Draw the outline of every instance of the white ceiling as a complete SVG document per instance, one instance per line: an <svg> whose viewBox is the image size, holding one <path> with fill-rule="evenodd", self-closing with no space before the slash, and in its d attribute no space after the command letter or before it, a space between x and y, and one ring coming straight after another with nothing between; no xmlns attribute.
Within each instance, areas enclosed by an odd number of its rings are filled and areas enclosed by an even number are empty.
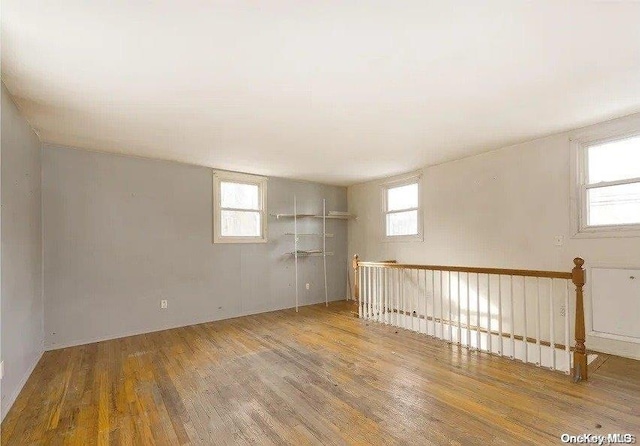
<svg viewBox="0 0 640 446"><path fill-rule="evenodd" d="M535 1L342 1L60 0L2 0L2 78L23 112L44 142L197 164L232 170L342 184L350 184L495 149L509 144L640 111L640 2Z"/></svg>

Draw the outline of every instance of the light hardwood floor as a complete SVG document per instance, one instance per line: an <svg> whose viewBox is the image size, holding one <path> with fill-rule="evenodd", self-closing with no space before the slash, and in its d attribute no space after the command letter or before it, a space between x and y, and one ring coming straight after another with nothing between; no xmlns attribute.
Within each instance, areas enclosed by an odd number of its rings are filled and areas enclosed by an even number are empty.
<svg viewBox="0 0 640 446"><path fill-rule="evenodd" d="M418 334L353 318L346 303L332 303L328 309L322 305L301 308L300 313L287 310L164 331L54 351L46 352L2 425L2 445L63 444L75 445L296 444L560 444L560 434L627 432L640 435L640 362L616 357L601 358L588 383L572 384L568 376L482 353L473 352Z"/></svg>

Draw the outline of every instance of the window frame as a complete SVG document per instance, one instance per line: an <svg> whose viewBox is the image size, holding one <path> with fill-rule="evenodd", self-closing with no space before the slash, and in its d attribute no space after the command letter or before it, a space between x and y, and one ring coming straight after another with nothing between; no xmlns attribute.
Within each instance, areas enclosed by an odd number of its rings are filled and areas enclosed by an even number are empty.
<svg viewBox="0 0 640 446"><path fill-rule="evenodd" d="M423 218L422 191L422 173L411 173L400 177L396 177L381 184L381 217L382 240L385 242L408 242L423 241ZM417 183L418 191L418 207L392 211L388 211L388 190L399 187L405 186ZM417 211L417 234L405 235L387 235L387 214L413 211Z"/></svg>
<svg viewBox="0 0 640 446"><path fill-rule="evenodd" d="M588 190L617 185L640 183L640 178L636 178L587 184L589 162L588 151L590 147L640 136L640 121L633 120L629 122L623 119L619 122L615 121L598 125L593 129L578 134L570 138L572 149L572 160L575 165L572 171L572 203L572 217L574 237L579 238L633 237L640 237L640 223L612 225L588 225Z"/></svg>
<svg viewBox="0 0 640 446"><path fill-rule="evenodd" d="M217 244L220 243L267 243L267 177L231 172L217 171L213 171L213 242ZM221 233L221 218L222 210L240 211L249 212L260 212L260 236L223 236ZM253 185L259 186L259 199L260 203L259 210L240 209L230 208L222 208L221 203L221 184L223 182Z"/></svg>

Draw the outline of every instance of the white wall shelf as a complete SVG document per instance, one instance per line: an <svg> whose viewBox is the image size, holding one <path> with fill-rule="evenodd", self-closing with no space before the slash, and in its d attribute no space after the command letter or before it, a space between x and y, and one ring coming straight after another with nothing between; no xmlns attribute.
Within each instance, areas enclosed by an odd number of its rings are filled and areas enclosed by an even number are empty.
<svg viewBox="0 0 640 446"><path fill-rule="evenodd" d="M286 233L283 235L292 236L298 236L296 237L305 236L310 236L325 237L330 238L334 237L334 234L330 233L322 234L324 233L296 233L298 234L292 233Z"/></svg>
<svg viewBox="0 0 640 446"><path fill-rule="evenodd" d="M278 219L285 218L317 218L345 220L351 219L355 219L356 217L350 214L321 215L313 214L270 214Z"/></svg>
<svg viewBox="0 0 640 446"><path fill-rule="evenodd" d="M317 257L326 255L327 256L331 256L335 254L332 252L325 252L321 251L317 252L303 251L303 250L297 252L297 256L300 257ZM296 255L296 252L290 252L286 254L288 254L294 256Z"/></svg>
<svg viewBox="0 0 640 446"><path fill-rule="evenodd" d="M294 195L293 204L293 213L270 214L278 219L293 219L293 232L288 232L283 235L294 237L294 250L285 254L294 258L295 266L295 305L296 311L298 311L299 301L299 288L298 259L306 257L323 257L323 263L325 305L328 305L327 266L327 256L333 256L333 252L327 251L326 240L335 236L331 233L327 233L326 223L328 219L341 220L346 220L354 217L346 212L338 211L331 211L327 213L326 206L326 199L322 199L322 214L306 214L298 213L297 199ZM303 218L322 219L322 225L321 232L298 232L298 220ZM322 249L300 249L300 237L317 237L322 240Z"/></svg>

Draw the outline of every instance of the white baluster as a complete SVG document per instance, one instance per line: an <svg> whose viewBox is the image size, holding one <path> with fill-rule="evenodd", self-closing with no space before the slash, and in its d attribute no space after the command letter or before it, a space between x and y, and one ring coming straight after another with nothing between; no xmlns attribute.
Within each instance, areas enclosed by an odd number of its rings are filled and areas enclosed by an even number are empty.
<svg viewBox="0 0 640 446"><path fill-rule="evenodd" d="M432 303L432 313L433 337L437 336L436 331L436 324L435 299L435 270L431 270L431 283L432 291L431 295Z"/></svg>
<svg viewBox="0 0 640 446"><path fill-rule="evenodd" d="M409 302L409 312L411 319L411 330L415 332L414 312L416 308L415 304L416 292L417 283L414 287L413 276L413 270L410 269L408 273L408 281L411 287L411 290Z"/></svg>
<svg viewBox="0 0 640 446"><path fill-rule="evenodd" d="M388 268L384 268L384 279L385 293L384 316L384 320L385 324L389 325L389 300L390 296L389 293L390 289L389 276L390 276Z"/></svg>
<svg viewBox="0 0 640 446"><path fill-rule="evenodd" d="M540 367L542 363L542 351L540 339L541 329L541 320L540 291L540 281L538 277L536 277L536 290L537 295L536 300L536 343L538 350L538 360L536 363L537 366Z"/></svg>
<svg viewBox="0 0 640 446"><path fill-rule="evenodd" d="M387 324L392 324L392 320L393 296L393 269L387 269L386 279L387 293L386 304L387 302L386 313L386 320Z"/></svg>
<svg viewBox="0 0 640 446"><path fill-rule="evenodd" d="M393 270L389 269L387 272L387 310L387 323L392 325L392 321L393 295Z"/></svg>
<svg viewBox="0 0 640 446"><path fill-rule="evenodd" d="M380 272L378 275L380 282L379 281L378 293L380 293L380 297L378 299L378 322L384 323L384 272L387 268L379 268Z"/></svg>
<svg viewBox="0 0 640 446"><path fill-rule="evenodd" d="M368 267L362 267L363 271L363 281L361 282L363 299L363 313L364 319L368 319Z"/></svg>
<svg viewBox="0 0 640 446"><path fill-rule="evenodd" d="M511 349L512 349L510 358L512 359L516 358L516 348L514 332L515 328L515 315L513 294L514 294L513 280L513 276L511 274L510 279L510 316L511 320L510 325L510 329Z"/></svg>
<svg viewBox="0 0 640 446"><path fill-rule="evenodd" d="M377 290L376 293L376 321L381 323L382 319L382 299L383 295L382 286L382 274L383 268L377 268L376 275Z"/></svg>
<svg viewBox="0 0 640 446"><path fill-rule="evenodd" d="M371 320L373 317L373 277L374 269L372 268L368 268L369 270L369 279L368 294L369 296L368 301L369 305L368 310L369 319Z"/></svg>
<svg viewBox="0 0 640 446"><path fill-rule="evenodd" d="M376 292L376 284L377 268L372 266L371 273L371 320L374 321L376 320L376 297L377 299Z"/></svg>
<svg viewBox="0 0 640 446"><path fill-rule="evenodd" d="M405 272L405 280L407 283L408 288L407 289L405 305L406 305L405 316L405 321L408 314L410 319L407 322L407 328L413 331L413 324L412 309L413 293L412 274L412 270L410 269Z"/></svg>
<svg viewBox="0 0 640 446"><path fill-rule="evenodd" d="M359 273L362 268L358 266L353 274L353 278L354 282L357 280L356 284L358 284L358 293L361 293L358 297L358 317L362 319L362 279L361 281L362 274ZM355 294L356 285L354 283L354 288L353 286L354 292L354 298L356 297Z"/></svg>
<svg viewBox="0 0 640 446"><path fill-rule="evenodd" d="M481 352L481 333L480 328L481 322L480 299L480 292L479 273L476 273L476 334L477 350Z"/></svg>
<svg viewBox="0 0 640 446"><path fill-rule="evenodd" d="M368 281L368 274L367 267L362 267L362 281L360 282L362 290L361 291L362 296L363 314L363 318L367 320L368 314L368 299L367 295L368 293L367 289Z"/></svg>
<svg viewBox="0 0 640 446"><path fill-rule="evenodd" d="M415 332L414 325L414 313L413 313L415 306L415 294L416 290L414 286L412 286L412 278L413 274L411 268L408 273L409 278L408 282L411 287L411 292L409 295L409 312L411 319L411 330Z"/></svg>
<svg viewBox="0 0 640 446"><path fill-rule="evenodd" d="M525 360L524 362L528 363L528 334L527 325L528 327L527 318L527 307L526 278L527 277L523 276L523 302L524 324L524 333L523 335L525 351Z"/></svg>
<svg viewBox="0 0 640 446"><path fill-rule="evenodd" d="M487 273L487 350L489 353L493 353L492 348L492 326L491 322L492 318L491 311L491 276Z"/></svg>
<svg viewBox="0 0 640 446"><path fill-rule="evenodd" d="M366 320L366 313L367 309L366 304L366 267L362 266L360 268L361 277L360 284L360 298L362 310L362 317Z"/></svg>
<svg viewBox="0 0 640 446"><path fill-rule="evenodd" d="M416 269L415 272L416 277L415 282L416 284L414 294L413 307L413 311L412 315L416 320L416 331L421 333L421 323L420 314L421 310L420 301L420 270Z"/></svg>
<svg viewBox="0 0 640 446"><path fill-rule="evenodd" d="M396 296L396 321L395 325L400 327L401 318L400 320L401 298L401 278L400 273L401 275L401 270L397 268L396 275L396 285L397 289Z"/></svg>
<svg viewBox="0 0 640 446"><path fill-rule="evenodd" d="M394 276L395 278L395 273L393 269L389 269L388 274L388 282L389 280L388 286L389 290L388 303L388 323L393 326L393 311L395 304L394 305L395 288L394 290L395 285Z"/></svg>
<svg viewBox="0 0 640 446"><path fill-rule="evenodd" d="M359 300L358 304L359 310L359 317L362 318L364 313L363 308L364 296L363 275L363 271L364 267L361 266L357 268L358 275L359 295Z"/></svg>
<svg viewBox="0 0 640 446"><path fill-rule="evenodd" d="M381 279L382 297L381 303L382 307L381 322L387 325L388 299L388 268L383 268L381 274Z"/></svg>
<svg viewBox="0 0 640 446"><path fill-rule="evenodd" d="M440 338L444 340L445 339L444 330L444 287L444 282L443 277L444 271L441 270L440 273L440 323L441 327Z"/></svg>
<svg viewBox="0 0 640 446"><path fill-rule="evenodd" d="M405 303L406 307L405 314L405 319L407 322L407 328L413 331L413 327L414 323L412 315L413 301L413 289L412 270L408 269L405 273L405 279L407 286ZM409 315L409 319L407 320L407 315Z"/></svg>
<svg viewBox="0 0 640 446"><path fill-rule="evenodd" d="M428 316L428 304L427 283L427 270L424 270L424 310L425 330L425 334L429 335L428 325L429 327Z"/></svg>
<svg viewBox="0 0 640 446"><path fill-rule="evenodd" d="M554 323L555 325L554 316L554 299L553 292L554 288L553 286L554 282L553 278L550 278L549 303L550 307L549 309L550 321L549 319L550 327L550 345L552 358L552 362L551 369L554 370L556 369L556 362L555 339L555 330Z"/></svg>
<svg viewBox="0 0 640 446"><path fill-rule="evenodd" d="M396 285L395 308L395 326L400 326L400 296L401 284L400 269L396 269Z"/></svg>
<svg viewBox="0 0 640 446"><path fill-rule="evenodd" d="M376 320L376 303L377 295L376 284L377 268L372 266L371 273L371 320L374 321Z"/></svg>
<svg viewBox="0 0 640 446"><path fill-rule="evenodd" d="M466 274L466 303L467 307L466 322L466 329L467 337L466 341L467 348L471 348L471 333L470 310L470 276L468 272Z"/></svg>
<svg viewBox="0 0 640 446"><path fill-rule="evenodd" d="M571 371L571 364L570 341L570 330L569 307L569 281L565 280L566 285L565 292L564 306L565 310L565 316L564 320L565 330L565 350L567 369L565 372L568 376Z"/></svg>
<svg viewBox="0 0 640 446"><path fill-rule="evenodd" d="M461 309L460 300L461 302L460 295L460 272L458 272L457 275L457 282L458 280L457 289L457 300L458 310L457 331L458 329L457 336L457 344L460 345L462 344L461 339L462 332L461 331Z"/></svg>
<svg viewBox="0 0 640 446"><path fill-rule="evenodd" d="M376 295L375 282L375 278L377 270L375 267L372 267L370 273L370 279L371 283L370 290L370 318L373 322L375 319L375 301Z"/></svg>
<svg viewBox="0 0 640 446"><path fill-rule="evenodd" d="M386 325L388 323L387 319L388 311L388 268L384 268L383 273L383 287L384 291L383 298L383 321Z"/></svg>
<svg viewBox="0 0 640 446"><path fill-rule="evenodd" d="M393 326L393 270L388 268L387 273L387 323Z"/></svg>
<svg viewBox="0 0 640 446"><path fill-rule="evenodd" d="M504 351L503 332L502 309L502 296L501 279L501 275L498 275L498 321L499 343L499 349L498 353L501 357Z"/></svg>
<svg viewBox="0 0 640 446"><path fill-rule="evenodd" d="M379 268L373 266L372 271L372 320L377 322L377 310L379 290L378 285L378 274Z"/></svg>
<svg viewBox="0 0 640 446"><path fill-rule="evenodd" d="M376 301L377 303L377 319L378 323L383 321L383 315L382 311L383 305L383 285L382 278L383 268L378 268L377 275L377 297Z"/></svg>
<svg viewBox="0 0 640 446"><path fill-rule="evenodd" d="M451 291L453 288L451 285L451 272L450 270L447 276L447 292L449 296L449 342L453 342L453 292Z"/></svg>
<svg viewBox="0 0 640 446"><path fill-rule="evenodd" d="M368 304L368 267L363 267L363 280L362 284L363 292L363 311L364 319L368 319L368 311L369 313Z"/></svg>
<svg viewBox="0 0 640 446"><path fill-rule="evenodd" d="M362 279L360 282L360 299L362 302L362 318L365 319L367 318L367 313L368 309L367 305L367 267L362 265L362 269L361 273L362 275Z"/></svg>
<svg viewBox="0 0 640 446"><path fill-rule="evenodd" d="M388 275L388 300L387 298L388 306L387 310L388 316L388 323L392 325L393 323L393 309L394 305L393 301L394 291L394 283L393 279L394 275L394 270L389 268Z"/></svg>
<svg viewBox="0 0 640 446"><path fill-rule="evenodd" d="M413 318L407 319L407 315L410 315L411 302L412 296L411 270L410 269L404 272L404 278L406 286L405 293L405 328L413 330Z"/></svg>
<svg viewBox="0 0 640 446"><path fill-rule="evenodd" d="M400 311L401 317L401 326L402 328L406 328L406 322L405 305L406 307L405 298L405 274L404 269L400 269L401 279L401 291L400 295L401 303L401 314Z"/></svg>

